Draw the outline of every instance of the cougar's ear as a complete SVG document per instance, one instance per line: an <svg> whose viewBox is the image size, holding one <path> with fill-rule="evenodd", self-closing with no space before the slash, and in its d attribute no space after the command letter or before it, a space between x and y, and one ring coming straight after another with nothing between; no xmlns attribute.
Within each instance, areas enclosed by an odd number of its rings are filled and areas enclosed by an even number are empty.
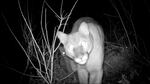
<svg viewBox="0 0 150 84"><path fill-rule="evenodd" d="M64 44L66 43L68 35L62 32L58 31L57 34L57 36L61 43Z"/></svg>
<svg viewBox="0 0 150 84"><path fill-rule="evenodd" d="M83 22L82 22L79 27L79 32L85 35L88 35L89 33L89 31L87 23Z"/></svg>

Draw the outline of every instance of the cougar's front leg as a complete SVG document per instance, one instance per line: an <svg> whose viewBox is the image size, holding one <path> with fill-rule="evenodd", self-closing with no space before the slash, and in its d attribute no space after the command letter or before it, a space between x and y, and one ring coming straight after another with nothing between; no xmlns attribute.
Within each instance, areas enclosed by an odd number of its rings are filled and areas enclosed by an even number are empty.
<svg viewBox="0 0 150 84"><path fill-rule="evenodd" d="M90 73L89 84L101 84L103 72L104 71L100 70L95 72Z"/></svg>
<svg viewBox="0 0 150 84"><path fill-rule="evenodd" d="M78 69L78 75L80 84L88 84L88 72L84 69Z"/></svg>

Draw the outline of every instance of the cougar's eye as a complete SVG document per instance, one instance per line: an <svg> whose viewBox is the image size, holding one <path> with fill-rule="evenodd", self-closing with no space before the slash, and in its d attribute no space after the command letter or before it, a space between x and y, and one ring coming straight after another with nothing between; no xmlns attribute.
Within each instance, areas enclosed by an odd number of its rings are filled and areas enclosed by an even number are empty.
<svg viewBox="0 0 150 84"><path fill-rule="evenodd" d="M83 48L84 52L90 52L91 51L93 46L91 42L91 41L84 40L86 41L82 41L81 44Z"/></svg>
<svg viewBox="0 0 150 84"><path fill-rule="evenodd" d="M82 42L81 45L83 46L84 50L86 50L88 46L87 42Z"/></svg>
<svg viewBox="0 0 150 84"><path fill-rule="evenodd" d="M75 56L74 50L74 46L73 45L69 45L66 47L66 51L69 57L74 58Z"/></svg>
<svg viewBox="0 0 150 84"><path fill-rule="evenodd" d="M84 41L83 40L80 44L82 47L84 52L87 52L89 47L89 46L88 42Z"/></svg>

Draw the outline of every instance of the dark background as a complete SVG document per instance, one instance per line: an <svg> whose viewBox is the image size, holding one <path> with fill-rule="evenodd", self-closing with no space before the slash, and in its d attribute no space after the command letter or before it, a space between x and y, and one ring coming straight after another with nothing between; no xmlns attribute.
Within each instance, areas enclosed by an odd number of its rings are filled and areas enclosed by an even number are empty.
<svg viewBox="0 0 150 84"><path fill-rule="evenodd" d="M126 13L122 12L123 8L126 8L129 12L132 17L132 21L137 35L139 46L138 48L142 55L143 56L148 56L149 58L150 46L150 3L146 0L95 0L79 0L72 14L68 23L66 31L67 33L71 31L71 28L75 21L81 17L85 17L86 16L94 18L103 27L105 35L109 35L110 24L114 24L113 23L109 23L109 21L106 15L104 14L108 14L113 16L117 16L117 12L115 10L112 5L112 3L116 4L117 8L122 16L128 32L133 34L133 27L128 21L125 16ZM24 70L26 63L26 57L24 53L12 35L7 25L11 26L10 27L16 35L19 40L23 43L24 43L24 41L22 37L22 31L21 27L23 22L19 8L17 0L1 0L0 3L0 54L1 52L0 59L0 78L1 84L7 84L11 83L18 84L22 84L22 74L20 73ZM29 0L29 10L31 19L33 26L34 30L35 29L40 27L40 16L42 0ZM48 18L50 23L49 27L49 31L51 32L50 36L51 36L53 28L59 23L58 21L54 19L55 17L51 12ZM64 5L63 10L65 10L65 14L69 12L75 0L64 0ZM59 15L60 1L58 0L48 0L48 2L54 9ZM21 5L24 13L28 13L26 11L27 5L26 7L27 2L25 1L20 0ZM120 2L125 5L123 6L125 7L121 7ZM106 40L111 41L109 37L108 39ZM27 14L24 15L27 17ZM7 20L7 24L6 22L5 20Z"/></svg>

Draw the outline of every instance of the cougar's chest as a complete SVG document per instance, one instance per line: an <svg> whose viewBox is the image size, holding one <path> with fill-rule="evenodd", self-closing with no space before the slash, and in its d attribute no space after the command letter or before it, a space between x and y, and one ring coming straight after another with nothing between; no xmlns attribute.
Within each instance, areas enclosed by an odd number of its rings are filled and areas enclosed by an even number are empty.
<svg viewBox="0 0 150 84"><path fill-rule="evenodd" d="M93 40L94 47L92 51L89 55L89 59L87 63L87 68L90 70L96 68L97 68L97 69L102 67L104 55L103 50L104 52L103 45L103 37L101 33L102 32L99 27L95 27L97 26L91 24L90 26L89 24L89 29L92 36Z"/></svg>

